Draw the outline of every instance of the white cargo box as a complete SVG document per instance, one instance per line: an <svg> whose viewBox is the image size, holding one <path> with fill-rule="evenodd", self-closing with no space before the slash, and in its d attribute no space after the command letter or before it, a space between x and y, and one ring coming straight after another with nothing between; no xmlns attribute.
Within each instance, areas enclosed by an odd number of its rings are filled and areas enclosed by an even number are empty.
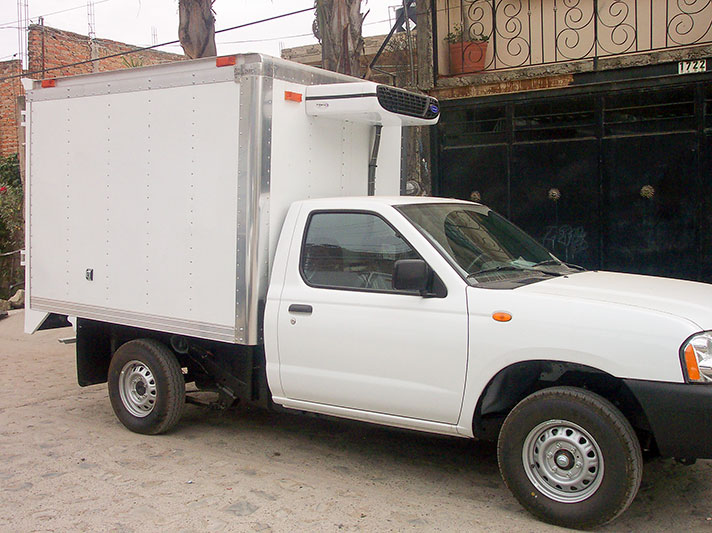
<svg viewBox="0 0 712 533"><path fill-rule="evenodd" d="M375 96L377 84L265 56L252 54L233 56L220 62L213 58L34 83L27 95L27 332L33 332L49 312L241 344L258 344L261 336L261 309L267 289L271 260L288 205L297 199L367 194L369 153L374 142L375 104L372 98L361 118L351 102L345 119L306 113L306 86L338 83L340 97L348 93L349 81L362 93L366 85ZM381 139L375 185L376 194L400 194L400 126L387 111ZM422 96L425 111L433 100Z"/></svg>

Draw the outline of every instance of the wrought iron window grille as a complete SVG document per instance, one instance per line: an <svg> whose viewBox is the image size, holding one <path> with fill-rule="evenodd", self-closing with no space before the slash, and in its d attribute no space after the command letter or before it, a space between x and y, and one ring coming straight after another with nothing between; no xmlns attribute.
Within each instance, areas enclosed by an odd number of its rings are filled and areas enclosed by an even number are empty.
<svg viewBox="0 0 712 533"><path fill-rule="evenodd" d="M437 0L436 48L452 43L454 34L461 35L462 45L458 49L462 57L451 62L468 64L468 58L475 64L478 55L485 54L484 62L471 71L451 72L449 74L466 74L483 70L493 71L521 67L545 65L582 60L596 61L600 58L686 47L712 42L712 0ZM489 41L485 51L475 43L482 40L482 35Z"/></svg>

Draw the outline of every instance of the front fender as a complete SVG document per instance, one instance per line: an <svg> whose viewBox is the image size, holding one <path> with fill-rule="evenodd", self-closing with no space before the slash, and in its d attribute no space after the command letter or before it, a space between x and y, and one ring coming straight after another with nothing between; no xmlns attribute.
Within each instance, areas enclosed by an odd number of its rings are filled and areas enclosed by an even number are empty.
<svg viewBox="0 0 712 533"><path fill-rule="evenodd" d="M469 287L468 292L469 353L466 386L458 429L463 435L472 436L471 423L478 402L486 386L502 369L517 363L534 360L555 361L585 365L619 378L678 383L685 382L678 354L681 343L699 329L694 323L674 315L648 309L612 303L512 290L491 290ZM492 313L504 310L513 316L510 322L498 322L492 319Z"/></svg>

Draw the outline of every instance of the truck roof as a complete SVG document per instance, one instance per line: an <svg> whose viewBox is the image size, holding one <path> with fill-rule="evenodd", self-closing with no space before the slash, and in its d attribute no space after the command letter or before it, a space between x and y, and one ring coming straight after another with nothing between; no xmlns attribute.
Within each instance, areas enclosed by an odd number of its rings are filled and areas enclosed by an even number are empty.
<svg viewBox="0 0 712 533"><path fill-rule="evenodd" d="M363 208L369 206L389 206L432 203L456 203L472 205L472 202L450 198L411 196L357 196L353 197L341 197L323 198L302 200L294 203L305 205L311 209L317 209L322 207L326 209L342 208L343 209L354 209Z"/></svg>
<svg viewBox="0 0 712 533"><path fill-rule="evenodd" d="M320 84L351 83L365 83L362 79L258 53L247 53L179 61L118 70L52 77L42 80L25 79L23 83L29 101L50 100L148 90L215 83L222 81L233 81L238 77L247 73L309 85ZM230 68L225 68L217 63L219 58L234 58L233 62L226 63Z"/></svg>

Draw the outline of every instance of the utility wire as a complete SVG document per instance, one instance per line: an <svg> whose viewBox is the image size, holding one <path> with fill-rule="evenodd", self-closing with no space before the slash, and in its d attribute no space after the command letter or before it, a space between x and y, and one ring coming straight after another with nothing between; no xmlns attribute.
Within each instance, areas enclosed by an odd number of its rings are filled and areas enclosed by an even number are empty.
<svg viewBox="0 0 712 533"><path fill-rule="evenodd" d="M274 41L278 40L298 38L314 36L311 32L306 34L302 34L286 36L258 39L254 39L231 41L225 41L217 43L218 45L233 44L240 44L255 43L269 41Z"/></svg>
<svg viewBox="0 0 712 533"><path fill-rule="evenodd" d="M35 71L27 72L17 75L0 78L0 83L10 79L25 77L37 74L43 74L47 72L91 63L111 58L123 56L164 46L175 44L181 42L178 40L175 40L144 47L138 47L132 50L108 55L96 58L58 66ZM306 12L313 11L316 7L311 7L300 10L283 14L222 29L214 32L217 34L267 22Z"/></svg>
<svg viewBox="0 0 712 533"><path fill-rule="evenodd" d="M255 43L269 41L273 41L285 39L291 39L296 38L309 37L313 36L313 33L303 33L305 34L300 34L281 36L264 38L260 39L239 40L235 41L222 41L217 43L217 45L234 44ZM373 21L369 23L364 23L363 26L365 26L385 23L390 21L387 19L383 19L385 20Z"/></svg>
<svg viewBox="0 0 712 533"><path fill-rule="evenodd" d="M264 38L258 39L253 39L230 41L221 41L216 43L217 45L236 44L258 43L261 42L282 40L307 37L313 37L313 33L298 34ZM364 23L363 26L365 26L385 23L390 21L387 19L377 21L373 21L369 23ZM180 46L177 44L167 45L170 46ZM370 36L364 36L365 38Z"/></svg>
<svg viewBox="0 0 712 533"><path fill-rule="evenodd" d="M66 12L81 9L86 9L86 4L82 5L57 11L44 14L37 15L34 17L30 17L30 19L34 18L45 17ZM21 22L19 19L14 21L0 24L0 29L7 26ZM93 3L96 5L104 3L111 0L100 0ZM15 29L18 27L14 27Z"/></svg>

